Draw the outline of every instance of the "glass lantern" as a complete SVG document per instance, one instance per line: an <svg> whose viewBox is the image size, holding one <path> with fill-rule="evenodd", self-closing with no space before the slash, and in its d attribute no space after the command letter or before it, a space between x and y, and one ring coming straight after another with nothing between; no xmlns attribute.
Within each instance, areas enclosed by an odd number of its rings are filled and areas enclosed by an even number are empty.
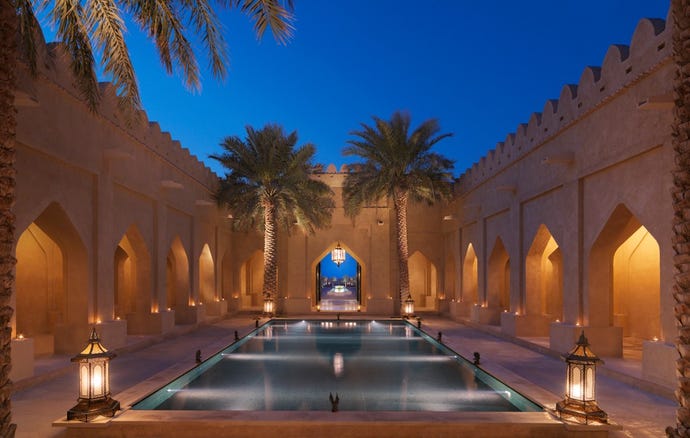
<svg viewBox="0 0 690 438"><path fill-rule="evenodd" d="M339 241L336 246L331 252L331 258L332 262L336 264L338 267L343 263L345 262L346 256L346 251L340 246Z"/></svg>
<svg viewBox="0 0 690 438"><path fill-rule="evenodd" d="M591 350L583 331L574 349L563 357L567 364L566 383L566 392L565 399L557 403L556 409L561 418L587 424L591 421L602 423L607 423L607 414L598 407L595 396L595 382L596 364L601 361Z"/></svg>
<svg viewBox="0 0 690 438"><path fill-rule="evenodd" d="M109 380L109 361L116 356L101 344L95 329L93 327L87 346L77 355L70 360L73 362L77 362L79 366L79 394L78 403L67 412L67 420L78 420L87 422L100 415L112 417L120 407L120 403L111 398Z"/></svg>
<svg viewBox="0 0 690 438"><path fill-rule="evenodd" d="M414 301L411 296L407 296L409 297L404 301L403 306L403 317L412 317L414 314Z"/></svg>
<svg viewBox="0 0 690 438"><path fill-rule="evenodd" d="M272 316L274 313L275 304L273 299L270 297L265 297L264 300L263 307L263 311L264 315L268 316Z"/></svg>

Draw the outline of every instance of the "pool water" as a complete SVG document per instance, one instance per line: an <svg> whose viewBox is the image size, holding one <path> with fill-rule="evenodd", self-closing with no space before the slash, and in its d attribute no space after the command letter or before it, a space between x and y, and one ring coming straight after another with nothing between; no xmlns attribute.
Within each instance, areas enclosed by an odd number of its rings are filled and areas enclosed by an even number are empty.
<svg viewBox="0 0 690 438"><path fill-rule="evenodd" d="M542 411L541 407L534 403L405 321L395 320L374 321L316 320L307 321L272 320L133 406L137 410L321 411L333 409L337 397L337 410L354 411Z"/></svg>

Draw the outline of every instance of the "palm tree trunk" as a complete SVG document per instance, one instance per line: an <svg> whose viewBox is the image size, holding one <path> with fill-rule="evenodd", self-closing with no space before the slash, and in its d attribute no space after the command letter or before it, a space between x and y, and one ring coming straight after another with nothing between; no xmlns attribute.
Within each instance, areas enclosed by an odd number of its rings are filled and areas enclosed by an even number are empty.
<svg viewBox="0 0 690 438"><path fill-rule="evenodd" d="M678 387L676 391L676 397L679 404L675 428L669 426L666 431L669 437L690 437L690 0L672 0L671 5L673 48L673 55L677 70L674 84L675 98L673 137L673 146L675 154L675 167L673 171L673 186L672 193L674 214L673 223L673 240L675 273L673 295L676 303L674 309L678 328L677 347L679 354L677 362Z"/></svg>
<svg viewBox="0 0 690 438"><path fill-rule="evenodd" d="M12 253L14 242L14 225L15 219L12 209L15 198L15 146L16 112L14 105L14 98L16 86L16 76L15 72L17 59L16 47L17 29L17 10L13 0L0 0L0 437L13 437L17 425L11 424L11 396L12 386L8 376L11 369L11 330L10 323L13 312L11 305L11 297L14 280L14 270L15 260Z"/></svg>
<svg viewBox="0 0 690 438"><path fill-rule="evenodd" d="M264 270L263 295L264 299L269 298L275 299L277 291L277 243L275 207L271 202L264 202L263 208L264 212Z"/></svg>
<svg viewBox="0 0 690 438"><path fill-rule="evenodd" d="M406 191L401 191L394 194L394 206L396 217L396 230L397 250L399 266L399 290L398 297L400 301L399 308L405 300L410 297L410 288L408 262L409 254L408 245L407 222L407 210L408 196Z"/></svg>

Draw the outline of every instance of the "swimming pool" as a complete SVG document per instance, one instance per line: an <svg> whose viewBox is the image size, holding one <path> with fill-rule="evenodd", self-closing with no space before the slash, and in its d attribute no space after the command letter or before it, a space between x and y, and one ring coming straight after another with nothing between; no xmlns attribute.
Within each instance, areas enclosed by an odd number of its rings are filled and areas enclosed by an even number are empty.
<svg viewBox="0 0 690 438"><path fill-rule="evenodd" d="M541 412L542 408L407 322L398 320L367 321L361 320L272 320L132 406L132 410L273 411L332 411L337 397L337 409L342 411L504 412Z"/></svg>

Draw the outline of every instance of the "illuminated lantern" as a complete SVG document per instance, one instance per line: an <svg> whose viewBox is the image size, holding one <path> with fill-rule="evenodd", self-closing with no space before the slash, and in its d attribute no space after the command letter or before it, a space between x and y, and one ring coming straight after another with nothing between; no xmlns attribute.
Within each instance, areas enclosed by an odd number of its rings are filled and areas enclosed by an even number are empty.
<svg viewBox="0 0 690 438"><path fill-rule="evenodd" d="M597 406L595 395L595 371L597 362L603 362L590 350L588 342L583 331L574 349L563 357L567 365L565 400L557 402L556 409L562 419L570 419L587 424L591 421L607 423L607 414Z"/></svg>
<svg viewBox="0 0 690 438"><path fill-rule="evenodd" d="M116 356L101 344L95 329L93 327L87 346L77 355L70 360L73 362L77 362L79 366L79 394L78 403L67 412L67 420L78 420L87 422L100 415L112 417L120 407L120 403L111 398L109 379L109 361Z"/></svg>
<svg viewBox="0 0 690 438"><path fill-rule="evenodd" d="M403 305L403 312L402 312L404 317L410 317L414 315L414 301L410 295L404 302Z"/></svg>
<svg viewBox="0 0 690 438"><path fill-rule="evenodd" d="M263 311L264 315L268 316L272 316L274 313L274 302L272 298L270 297L266 297L264 298Z"/></svg>
<svg viewBox="0 0 690 438"><path fill-rule="evenodd" d="M345 261L346 257L346 251L340 246L339 241L336 246L332 251L331 254L331 258L332 262L336 264L339 267Z"/></svg>

